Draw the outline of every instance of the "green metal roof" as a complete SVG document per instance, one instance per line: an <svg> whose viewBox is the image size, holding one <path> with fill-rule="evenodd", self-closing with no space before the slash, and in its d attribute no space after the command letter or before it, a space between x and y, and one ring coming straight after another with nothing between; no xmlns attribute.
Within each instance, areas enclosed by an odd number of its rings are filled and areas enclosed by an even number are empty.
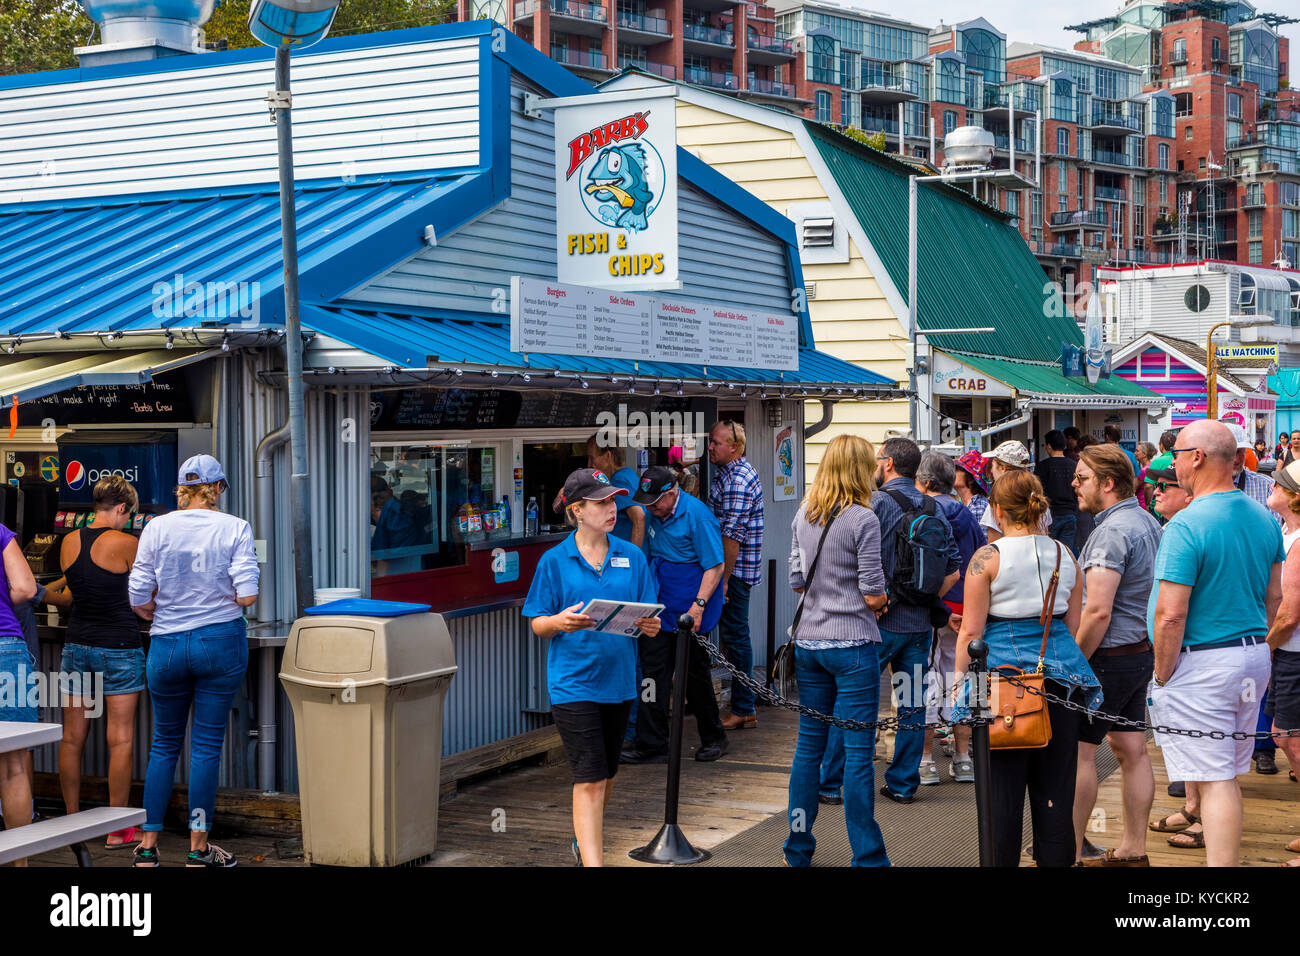
<svg viewBox="0 0 1300 956"><path fill-rule="evenodd" d="M987 375L1030 395L1075 396L1085 403L1088 396L1099 399L1130 398L1137 404L1147 403L1165 405L1168 401L1143 387L1116 375L1099 379L1096 384L1090 384L1086 377L1066 377L1059 366L1035 364L949 352L954 357L981 371Z"/></svg>
<svg viewBox="0 0 1300 956"><path fill-rule="evenodd" d="M931 344L944 350L1060 363L1062 342L1083 346L1082 332L1066 312L1058 290L1043 291L1049 279L1019 233L1006 217L957 189L939 184L921 184L918 190L918 328L996 327L996 333L930 336ZM906 297L908 285L908 177L915 169L812 120L804 123L896 288Z"/></svg>

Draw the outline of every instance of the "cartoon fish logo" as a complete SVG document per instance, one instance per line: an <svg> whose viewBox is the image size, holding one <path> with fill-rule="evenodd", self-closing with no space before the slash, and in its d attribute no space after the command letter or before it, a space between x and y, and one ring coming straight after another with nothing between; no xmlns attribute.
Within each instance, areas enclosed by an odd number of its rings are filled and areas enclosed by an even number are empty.
<svg viewBox="0 0 1300 956"><path fill-rule="evenodd" d="M645 230L648 226L648 208L654 197L647 184L645 172L647 164L644 148L640 144L606 147L599 155L587 177L586 192L602 203L598 211L602 219L613 226L631 231Z"/></svg>

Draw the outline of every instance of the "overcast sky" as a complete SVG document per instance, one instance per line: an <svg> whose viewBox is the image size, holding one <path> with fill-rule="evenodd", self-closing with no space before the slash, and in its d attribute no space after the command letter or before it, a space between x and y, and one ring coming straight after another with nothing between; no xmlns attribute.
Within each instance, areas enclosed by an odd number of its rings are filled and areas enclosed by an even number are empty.
<svg viewBox="0 0 1300 956"><path fill-rule="evenodd" d="M844 5L879 11L908 21L934 26L940 21L952 23L983 16L1008 37L1008 43L1016 41L1037 42L1069 49L1083 35L1062 29L1065 25L1100 18L1116 13L1123 5L1123 0L1071 0L1067 3L1043 2L1039 0L910 0L905 3L882 0L837 0ZM1252 0L1258 10L1300 17L1300 4L1295 0ZM1290 24L1282 28L1282 33L1289 38L1292 47L1300 48L1300 25Z"/></svg>

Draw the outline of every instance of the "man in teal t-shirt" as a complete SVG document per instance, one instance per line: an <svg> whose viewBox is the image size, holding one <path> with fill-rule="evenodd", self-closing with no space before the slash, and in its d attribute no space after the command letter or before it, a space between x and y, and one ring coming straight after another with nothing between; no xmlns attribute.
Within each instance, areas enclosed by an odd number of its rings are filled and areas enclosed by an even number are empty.
<svg viewBox="0 0 1300 956"><path fill-rule="evenodd" d="M1192 502L1165 526L1155 564L1155 586L1148 605L1148 625L1155 651L1155 666L1149 704L1153 724L1227 734L1255 731L1259 700L1268 685L1272 657L1264 636L1281 599L1281 569L1285 556L1279 526L1266 509L1234 487L1232 473L1236 442L1230 430L1220 422L1200 419L1182 430L1171 452L1180 487L1192 495ZM1169 778L1198 783L1208 866L1236 866L1240 847L1242 803L1236 776L1250 770L1253 741L1156 733L1156 742L1162 747Z"/></svg>

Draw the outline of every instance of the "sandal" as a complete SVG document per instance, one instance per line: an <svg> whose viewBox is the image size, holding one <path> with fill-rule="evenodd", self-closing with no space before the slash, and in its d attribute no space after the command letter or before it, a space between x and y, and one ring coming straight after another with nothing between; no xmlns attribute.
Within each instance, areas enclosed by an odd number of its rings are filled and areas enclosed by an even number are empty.
<svg viewBox="0 0 1300 956"><path fill-rule="evenodd" d="M106 838L105 848L109 850L116 850L132 847L137 841L137 827L130 827L123 830L115 831L108 834ZM107 840L117 837L121 842L114 843Z"/></svg>
<svg viewBox="0 0 1300 956"><path fill-rule="evenodd" d="M156 848L145 848L142 843L134 847L133 854L133 866L140 867L156 867L160 866L160 861L158 852Z"/></svg>
<svg viewBox="0 0 1300 956"><path fill-rule="evenodd" d="M1204 835L1204 831L1195 831L1186 830L1177 833L1166 841L1171 847L1183 849L1205 849ZM1189 838L1192 842L1176 842L1179 837Z"/></svg>
<svg viewBox="0 0 1300 956"><path fill-rule="evenodd" d="M1168 833L1180 833L1186 830L1191 826L1200 822L1200 818L1196 816L1185 807L1172 813L1149 825L1149 829L1155 832ZM1189 822L1179 824L1171 824L1170 821L1175 817L1180 815Z"/></svg>

